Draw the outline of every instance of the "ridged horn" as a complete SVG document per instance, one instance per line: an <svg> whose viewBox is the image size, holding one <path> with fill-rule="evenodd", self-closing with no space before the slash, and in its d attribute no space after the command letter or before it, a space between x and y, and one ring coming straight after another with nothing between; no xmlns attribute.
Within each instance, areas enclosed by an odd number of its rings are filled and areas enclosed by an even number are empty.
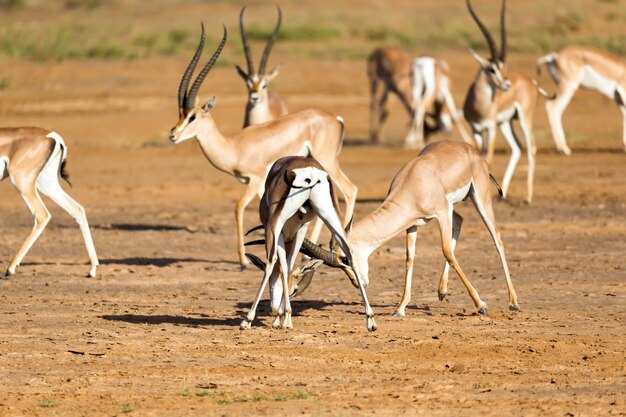
<svg viewBox="0 0 626 417"><path fill-rule="evenodd" d="M224 24L224 29L223 37L218 47L213 55L209 61L202 69L199 73L197 77L191 87L184 101L184 109L191 109L195 107L195 103L197 94L201 85L214 64L217 60L222 51L227 39L227 30Z"/></svg>
<svg viewBox="0 0 626 417"><path fill-rule="evenodd" d="M264 75L267 62L270 53L277 36L282 20L282 12L280 6L277 6L278 14L278 18L277 23L271 36L268 40L262 55L259 68L259 75Z"/></svg>
<svg viewBox="0 0 626 417"><path fill-rule="evenodd" d="M488 29L487 28L478 17L474 11L470 2L470 0L466 0L467 7L472 17L480 29L484 36L488 44L490 50L491 56L491 61L493 62L497 59L498 55L497 48L495 43Z"/></svg>
<svg viewBox="0 0 626 417"><path fill-rule="evenodd" d="M328 251L322 248L313 242L305 238L301 247L300 252L310 257L318 259L323 261L325 265L332 267L339 268L345 266L346 260L335 252Z"/></svg>
<svg viewBox="0 0 626 417"><path fill-rule="evenodd" d="M243 19L244 13L246 6L243 6L240 12L239 19L240 33L244 51L245 56L247 64L248 76L254 75L254 67L250 49L246 33Z"/></svg>
<svg viewBox="0 0 626 417"><path fill-rule="evenodd" d="M505 18L506 12L506 0L502 0L502 4L500 20L501 40L501 46L500 50L499 59L501 62L505 62L506 57L507 43Z"/></svg>
<svg viewBox="0 0 626 417"><path fill-rule="evenodd" d="M205 39L205 31L203 23L201 23L201 37L200 42L193 57L184 73L179 86L178 95L178 101L179 109L183 108L188 87L191 77L196 67L202 53L204 47Z"/></svg>

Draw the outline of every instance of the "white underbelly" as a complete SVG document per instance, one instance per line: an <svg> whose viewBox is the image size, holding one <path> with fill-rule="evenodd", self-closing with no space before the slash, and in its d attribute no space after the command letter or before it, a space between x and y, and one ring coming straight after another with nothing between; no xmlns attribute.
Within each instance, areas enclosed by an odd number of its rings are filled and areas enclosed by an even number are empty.
<svg viewBox="0 0 626 417"><path fill-rule="evenodd" d="M496 120L498 124L509 121L513 118L517 110L517 103L510 108L497 114L496 119Z"/></svg>
<svg viewBox="0 0 626 417"><path fill-rule="evenodd" d="M461 201L466 197L469 192L470 188L472 184L472 180L470 180L466 185L458 189L447 194L446 195L446 199L453 205Z"/></svg>
<svg viewBox="0 0 626 417"><path fill-rule="evenodd" d="M585 65L581 73L581 85L586 88L595 90L612 99L618 86L617 82L601 75L589 65Z"/></svg>

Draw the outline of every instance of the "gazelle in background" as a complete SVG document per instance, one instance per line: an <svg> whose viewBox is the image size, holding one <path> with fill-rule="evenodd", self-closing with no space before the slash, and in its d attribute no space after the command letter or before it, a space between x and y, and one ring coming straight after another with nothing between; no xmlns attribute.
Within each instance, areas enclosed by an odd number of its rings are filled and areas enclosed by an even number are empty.
<svg viewBox="0 0 626 417"><path fill-rule="evenodd" d="M367 73L370 85L370 141L377 144L380 140L381 131L388 115L387 101L390 93L396 95L411 118L410 125L410 130L405 140L406 146L415 147L415 142L423 141L424 134L428 135L436 132L442 128L448 129L450 125L450 116L455 123L459 120L458 112L450 109L445 98L445 92L438 89L445 86L449 92L450 81L448 77L449 67L446 61L441 58L434 58L434 66L429 67L427 63L423 68L427 73L418 78L418 82L428 89L428 95L422 88L415 96L411 78L412 68L414 61L409 53L399 48L391 47L384 47L375 49L367 59ZM460 123L456 123L464 140L469 141L468 135ZM421 112L421 120L416 120L416 102ZM421 123L423 132L415 131ZM446 81L442 82L444 76Z"/></svg>
<svg viewBox="0 0 626 417"><path fill-rule="evenodd" d="M467 94L464 104L464 116L471 126L475 140L480 147L488 162L492 163L495 146L496 127L498 127L512 151L502 184L503 197L506 198L512 177L521 155L521 145L512 127L512 121L517 119L522 130L528 159L527 188L526 202L532 202L536 148L533 133L533 115L539 93L551 99L544 90L538 88L535 81L520 74L506 71L506 29L505 24L506 4L503 0L500 17L501 47L499 52L489 31L475 13L469 0L467 0L468 10L487 41L490 51L490 59L485 59L472 50L472 54L480 66L478 73ZM485 141L482 134L486 131Z"/></svg>
<svg viewBox="0 0 626 417"><path fill-rule="evenodd" d="M489 183L498 184L489 172L487 163L473 146L461 142L441 141L426 146L419 156L405 165L395 176L384 202L373 212L354 225L348 242L352 251L353 267L357 269L365 283L369 283L369 273L368 259L371 253L402 231L406 231L406 269L404 293L394 315L404 316L406 307L410 300L417 228L425 225L433 219L438 219L443 253L446 259L438 288L439 299L443 300L447 293L449 266L453 267L461 279L480 314L487 314L487 308L461 268L455 256L454 251L464 218L454 211L454 206L465 199L470 198L491 235L501 261L508 289L509 307L513 312L519 310L516 293L513 287L501 239L496 227ZM325 263L351 273L351 266L345 264L337 253L326 251L306 240L302 245L307 254L312 254Z"/></svg>
<svg viewBox="0 0 626 417"><path fill-rule="evenodd" d="M269 84L279 73L279 66L275 67L267 75L265 72L268 58L278 33L281 24L282 14L280 7L277 5L278 13L278 21L264 49L260 62L258 72L255 71L250 48L248 42L243 20L245 8L244 6L241 10L239 18L240 31L242 42L247 64L247 72L243 70L240 66L236 65L237 72L242 77L246 84L248 91L248 100L245 113L244 128L251 125L263 123L275 119L288 113L287 107L282 99L275 93L268 88Z"/></svg>
<svg viewBox="0 0 626 417"><path fill-rule="evenodd" d="M426 116L439 115L434 122L445 131L451 131L454 122L462 137L463 141L469 144L473 143L464 126L450 90L449 65L444 59L424 56L412 60L411 71L412 107L414 112L410 130L405 140L405 146L412 148L424 148L424 142L425 120Z"/></svg>
<svg viewBox="0 0 626 417"><path fill-rule="evenodd" d="M8 177L19 192L35 218L35 223L33 229L11 261L6 272L6 276L13 275L23 259L45 228L51 218L50 214L40 197L39 192L48 197L71 216L79 224L91 264L88 276L95 277L98 264L98 260L89 228L84 208L69 196L62 188L59 183L59 175L69 183L65 165L67 154L67 148L61 136L55 132L35 127L21 127L19 128L0 128L0 181Z"/></svg>
<svg viewBox="0 0 626 417"><path fill-rule="evenodd" d="M243 269L249 264L244 251L243 215L245 208L257 194L261 196L264 190L264 179L272 164L281 157L289 155L313 156L322 164L332 179L344 195L346 203L345 220L346 225L352 216L356 199L357 189L339 167L338 156L343 141L344 125L341 118L319 110L305 110L285 116L260 125L254 125L244 129L232 136L224 136L219 130L209 111L215 106L215 96L202 104L197 100L197 94L204 80L221 53L227 37L226 28L221 42L211 58L199 73L190 88L189 82L202 53L205 40L204 25L199 45L181 80L178 95L179 120L171 130L169 138L174 143L179 143L191 138L196 137L204 154L211 164L219 170L233 176L248 187L235 206L239 259Z"/></svg>
<svg viewBox="0 0 626 417"><path fill-rule="evenodd" d="M338 216L337 203L331 179L319 162L312 158L289 156L280 159L273 164L265 182L265 191L262 197L259 210L262 226L265 231L266 264L249 254L255 264L265 271L257 294L249 313L240 325L240 329L248 329L254 319L258 305L269 280L270 286L271 311L275 319L272 327L292 328L289 280L297 256L306 234L308 224L316 215L321 218L330 230L333 237L345 255L342 259L344 266L352 265L352 255ZM377 330L373 316L373 311L367 299L364 285L359 276L358 268L353 268L353 278L358 284L366 311L366 324L369 331Z"/></svg>
<svg viewBox="0 0 626 417"><path fill-rule="evenodd" d="M576 90L581 87L597 91L616 102L620 109L623 117L623 146L626 151L626 59L602 51L587 47L571 46L537 59L537 70L539 74L541 65L546 65L548 71L556 85L556 99L546 102L546 108L553 137L558 150L566 155L570 155L571 151L567 144L562 124L562 116Z"/></svg>

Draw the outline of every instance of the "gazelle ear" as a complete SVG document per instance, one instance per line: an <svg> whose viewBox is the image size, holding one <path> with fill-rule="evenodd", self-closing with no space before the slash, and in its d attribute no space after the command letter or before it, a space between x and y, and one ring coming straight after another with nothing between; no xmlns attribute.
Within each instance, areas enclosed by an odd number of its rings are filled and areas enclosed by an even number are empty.
<svg viewBox="0 0 626 417"><path fill-rule="evenodd" d="M350 235L352 228L354 216L352 216L348 224L345 228L344 230L345 234L347 240L349 240Z"/></svg>
<svg viewBox="0 0 626 417"><path fill-rule="evenodd" d="M202 111L205 113L209 112L213 107L214 109L216 102L216 97L214 96L202 105Z"/></svg>
<svg viewBox="0 0 626 417"><path fill-rule="evenodd" d="M474 58L481 66L481 67L485 67L489 65L490 62L482 57L472 49L469 49L470 52Z"/></svg>
<svg viewBox="0 0 626 417"><path fill-rule="evenodd" d="M240 77L244 79L244 81L247 81L248 77L248 75L239 65L235 65L237 71Z"/></svg>
<svg viewBox="0 0 626 417"><path fill-rule="evenodd" d="M280 71L281 66L280 64L275 67L268 73L266 77L268 82L272 80L278 75Z"/></svg>
<svg viewBox="0 0 626 417"><path fill-rule="evenodd" d="M289 187L291 187L296 178L297 174L293 171L285 171L284 176L284 180Z"/></svg>

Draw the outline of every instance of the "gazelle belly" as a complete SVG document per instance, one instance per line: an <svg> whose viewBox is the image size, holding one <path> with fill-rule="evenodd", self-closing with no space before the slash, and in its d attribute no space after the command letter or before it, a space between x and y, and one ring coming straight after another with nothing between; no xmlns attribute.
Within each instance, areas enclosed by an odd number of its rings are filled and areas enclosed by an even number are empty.
<svg viewBox="0 0 626 417"><path fill-rule="evenodd" d="M598 73L595 69L588 65L584 65L580 78L582 86L589 89L595 90L612 99L618 86L617 81L604 77Z"/></svg>
<svg viewBox="0 0 626 417"><path fill-rule="evenodd" d="M446 198L449 202L449 203L453 205L461 201L466 197L469 192L473 180L471 178L470 181L465 185L458 189L447 194L446 193Z"/></svg>

